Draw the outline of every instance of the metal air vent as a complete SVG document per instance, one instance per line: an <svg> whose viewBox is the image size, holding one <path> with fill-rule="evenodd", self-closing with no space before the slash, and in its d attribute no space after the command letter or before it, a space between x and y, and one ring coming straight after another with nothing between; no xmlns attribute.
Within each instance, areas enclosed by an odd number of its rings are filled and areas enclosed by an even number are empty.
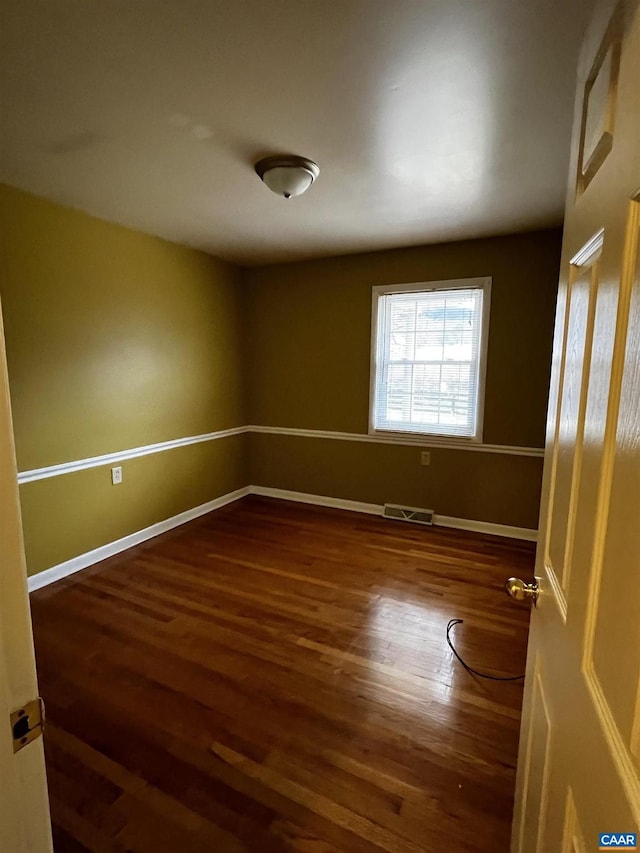
<svg viewBox="0 0 640 853"><path fill-rule="evenodd" d="M434 511L426 509L390 504L384 504L383 517L391 519L406 521L414 523L429 525L433 524Z"/></svg>

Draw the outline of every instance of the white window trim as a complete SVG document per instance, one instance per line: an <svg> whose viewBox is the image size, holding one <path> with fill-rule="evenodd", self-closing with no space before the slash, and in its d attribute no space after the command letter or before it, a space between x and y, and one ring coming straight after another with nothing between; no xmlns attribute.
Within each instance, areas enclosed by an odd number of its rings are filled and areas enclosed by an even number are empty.
<svg viewBox="0 0 640 853"><path fill-rule="evenodd" d="M388 437L402 437L403 441L424 444L425 438L434 446L440 443L448 445L455 444L462 446L483 442L486 377L492 281L491 277L473 278L372 286L372 310L371 333L369 415L368 434L373 436ZM395 431L375 429L374 422L377 348L378 314L379 298L383 295L416 291L420 292L442 290L466 289L480 287L483 291L483 308L480 337L478 389L476 431L472 437L448 436L425 432Z"/></svg>

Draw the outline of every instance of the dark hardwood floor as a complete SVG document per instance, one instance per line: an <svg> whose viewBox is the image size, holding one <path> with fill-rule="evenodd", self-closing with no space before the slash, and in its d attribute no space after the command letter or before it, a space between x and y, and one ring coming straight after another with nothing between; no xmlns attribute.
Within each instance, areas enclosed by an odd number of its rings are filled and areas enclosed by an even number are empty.
<svg viewBox="0 0 640 853"><path fill-rule="evenodd" d="M507 600L501 588L508 575L531 575L534 551L530 544L461 532L386 521L378 517L250 497L31 595L40 687L49 715L45 741L56 853L116 851L155 853L299 851L303 853L417 853L423 851L506 853L509 843L522 685L477 680L459 667L445 642L445 627L450 618L464 619L455 636L461 652L478 667L497 674L518 674L524 667L529 610Z"/></svg>

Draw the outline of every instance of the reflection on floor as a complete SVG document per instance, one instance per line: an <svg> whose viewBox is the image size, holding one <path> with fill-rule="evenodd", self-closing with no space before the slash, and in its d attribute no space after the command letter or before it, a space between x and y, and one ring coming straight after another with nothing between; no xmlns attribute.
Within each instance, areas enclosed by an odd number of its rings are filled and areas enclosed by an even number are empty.
<svg viewBox="0 0 640 853"><path fill-rule="evenodd" d="M300 851L304 853L353 853L439 851L506 853L509 843L522 685L476 680L457 665L444 639L449 618L465 619L456 629L459 649L469 661L498 675L523 672L529 612L506 599L501 588L507 575L531 575L534 550L530 544L444 529L422 527L353 513L251 497L31 595L41 692L49 712L46 749L56 852L129 851L155 853Z"/></svg>

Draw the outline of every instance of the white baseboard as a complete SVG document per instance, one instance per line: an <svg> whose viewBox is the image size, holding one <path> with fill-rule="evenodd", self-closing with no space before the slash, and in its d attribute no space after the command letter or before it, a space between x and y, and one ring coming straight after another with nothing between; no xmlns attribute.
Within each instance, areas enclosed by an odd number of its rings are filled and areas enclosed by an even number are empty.
<svg viewBox="0 0 640 853"><path fill-rule="evenodd" d="M281 489L251 485L249 489L251 494L340 509L376 515L383 515L383 505L360 502ZM470 520L435 514L433 521L434 525L529 541L537 541L537 530L474 520Z"/></svg>
<svg viewBox="0 0 640 853"><path fill-rule="evenodd" d="M28 578L29 593L41 588L203 515L226 505L250 494L303 503L381 516L383 512L383 505L374 504L261 486L251 485L226 494L191 509L54 566ZM434 525L536 542L537 530L439 515L434 515Z"/></svg>
<svg viewBox="0 0 640 853"><path fill-rule="evenodd" d="M324 496L273 488L252 485L248 487L251 494L302 503L328 507L381 516L383 507L380 505Z"/></svg>
<svg viewBox="0 0 640 853"><path fill-rule="evenodd" d="M249 487L245 487L216 498L172 517L85 553L45 570L28 578L28 590L31 592L61 579L161 534L214 510L222 507L251 493Z"/></svg>
<svg viewBox="0 0 640 853"><path fill-rule="evenodd" d="M538 531L534 529L504 525L495 523L464 519L435 514L434 517L434 524L440 526L516 539L536 542L538 537Z"/></svg>

